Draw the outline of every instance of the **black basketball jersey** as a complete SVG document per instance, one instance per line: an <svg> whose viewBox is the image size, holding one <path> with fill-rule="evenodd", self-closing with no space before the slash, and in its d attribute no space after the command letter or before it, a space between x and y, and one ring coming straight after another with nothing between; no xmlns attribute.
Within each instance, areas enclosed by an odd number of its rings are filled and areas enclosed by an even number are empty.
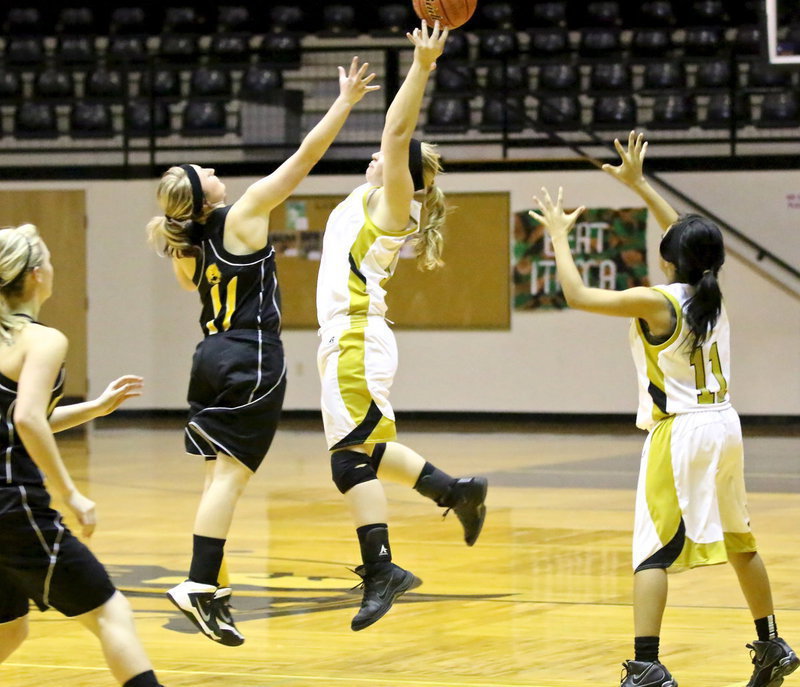
<svg viewBox="0 0 800 687"><path fill-rule="evenodd" d="M277 279L274 248L269 242L263 249L247 255L232 255L223 248L223 235L226 218L231 206L227 206L213 211L204 225L196 224L201 253L196 260L196 268L193 280L200 295L202 307L200 322L205 336L233 329L255 329L279 335L281 327L280 294Z"/></svg>
<svg viewBox="0 0 800 687"><path fill-rule="evenodd" d="M34 486L43 487L44 481L42 473L29 455L16 431L13 418L17 397L17 383L0 374L0 510L2 510L4 498L3 494L8 487L15 488L21 486ZM51 394L51 400L48 410L48 416L62 397L65 373L62 366Z"/></svg>

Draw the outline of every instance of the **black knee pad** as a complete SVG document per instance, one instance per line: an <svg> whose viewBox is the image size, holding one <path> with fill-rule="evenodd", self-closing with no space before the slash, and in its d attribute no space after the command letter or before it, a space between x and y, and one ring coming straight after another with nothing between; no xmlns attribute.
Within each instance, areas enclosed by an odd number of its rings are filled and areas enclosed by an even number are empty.
<svg viewBox="0 0 800 687"><path fill-rule="evenodd" d="M333 481L341 493L344 494L358 484L377 479L376 472L372 466L370 456L364 453L350 450L340 450L332 453L331 458L331 468Z"/></svg>

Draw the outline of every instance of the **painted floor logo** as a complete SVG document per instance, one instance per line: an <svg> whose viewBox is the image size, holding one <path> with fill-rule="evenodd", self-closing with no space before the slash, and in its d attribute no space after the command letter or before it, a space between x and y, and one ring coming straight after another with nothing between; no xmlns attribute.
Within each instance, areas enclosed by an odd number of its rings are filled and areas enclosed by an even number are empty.
<svg viewBox="0 0 800 687"><path fill-rule="evenodd" d="M360 606L362 593L360 588L361 580L356 576L350 576L345 566L342 576L308 576L291 569L308 567L308 561L297 561L294 567L290 561L283 560L281 564L286 566L285 571L266 573L262 575L234 575L232 581L237 626L249 621L294 615L320 613L348 608L357 610ZM185 580L184 572L158 566L119 566L108 565L107 569L117 587L128 597L151 598L159 604L151 610L155 612L165 610L161 604L167 589ZM510 594L429 594L410 591L397 600L398 604L494 599L508 597ZM196 633L195 629L178 610L169 610L170 617L164 628L181 633ZM328 567L337 565L330 562L319 562Z"/></svg>

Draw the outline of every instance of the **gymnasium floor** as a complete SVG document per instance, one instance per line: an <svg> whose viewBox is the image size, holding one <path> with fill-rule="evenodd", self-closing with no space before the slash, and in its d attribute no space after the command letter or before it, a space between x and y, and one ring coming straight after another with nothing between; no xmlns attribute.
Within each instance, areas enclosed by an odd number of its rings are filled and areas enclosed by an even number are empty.
<svg viewBox="0 0 800 687"><path fill-rule="evenodd" d="M387 616L365 631L353 633L348 626L361 601L352 569L358 562L358 548L343 501L329 480L327 454L316 423L286 422L264 466L252 480L239 505L228 548L238 626L248 639L241 648L221 647L200 636L163 596L164 590L183 579L188 568L193 516L202 480L202 466L183 455L180 422L102 421L87 433L63 434L60 444L73 474L98 505L99 525L90 544L134 606L138 630L166 687L197 685L324 687L577 687L618 684L621 661L632 656L631 576L629 554L638 458L644 435L623 425L400 424L401 440L453 475L482 473L490 479L487 524L475 548L464 546L458 522L411 490L389 485L393 558L423 579L423 586L401 598ZM744 644L755 638L751 621L728 565L673 576L662 638L662 658L683 687L743 687L752 671ZM800 430L796 427L746 428L747 473L754 529L771 576L781 635L800 648L800 554L797 531L800 518ZM114 685L96 642L82 627L51 612L32 612L31 637L0 669L0 684L11 687L94 687ZM800 675L788 678L787 687L800 682Z"/></svg>

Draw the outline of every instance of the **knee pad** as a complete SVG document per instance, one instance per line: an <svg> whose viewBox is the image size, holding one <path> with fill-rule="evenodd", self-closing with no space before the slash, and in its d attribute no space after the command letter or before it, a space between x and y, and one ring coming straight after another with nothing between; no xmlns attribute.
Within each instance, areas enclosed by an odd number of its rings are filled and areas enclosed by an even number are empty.
<svg viewBox="0 0 800 687"><path fill-rule="evenodd" d="M342 450L331 453L331 468L333 481L341 493L344 494L358 484L377 479L376 472L372 466L370 456L361 452L349 450Z"/></svg>

